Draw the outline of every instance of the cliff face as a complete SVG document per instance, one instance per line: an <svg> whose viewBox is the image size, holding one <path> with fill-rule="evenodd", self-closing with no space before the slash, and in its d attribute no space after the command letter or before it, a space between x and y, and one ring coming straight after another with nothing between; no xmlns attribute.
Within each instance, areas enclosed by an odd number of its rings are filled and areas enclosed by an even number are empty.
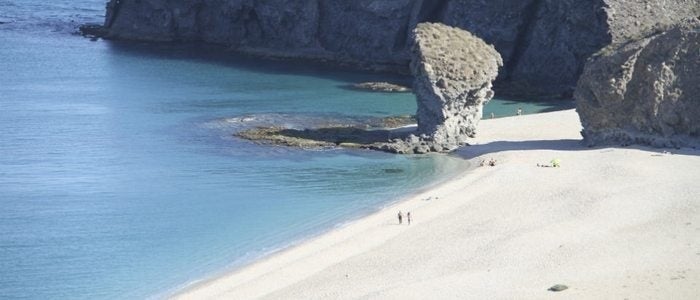
<svg viewBox="0 0 700 300"><path fill-rule="evenodd" d="M421 22L439 22L464 29L494 45L503 57L505 65L500 75L498 84L505 93L517 94L558 95L570 93L583 68L586 58L608 44L650 34L682 19L700 15L700 0L677 0L655 1L633 0L358 0L188 0L179 1L159 0L112 0L108 3L105 25L109 38L155 41L200 41L227 45L239 51L272 56L313 59L321 59L362 68L408 72L411 31Z"/></svg>
<svg viewBox="0 0 700 300"><path fill-rule="evenodd" d="M649 1L645 0L607 0L604 8L610 29L609 29L612 41L615 44L623 43L627 41L640 39L654 33L659 33L667 30L680 21L693 18L700 16L700 1L696 0Z"/></svg>
<svg viewBox="0 0 700 300"><path fill-rule="evenodd" d="M408 64L407 39L415 1L411 0L377 1L313 0L198 0L178 1L156 0L112 0L107 6L108 11L105 25L108 29L108 38L149 41L200 41L225 45L239 51L267 56L327 60L343 64L353 64L360 68L406 72Z"/></svg>
<svg viewBox="0 0 700 300"><path fill-rule="evenodd" d="M589 145L606 144L644 144L656 146L700 146L700 21L696 19L674 27L668 31L619 46L610 46L591 58L582 75L576 90L577 109L584 127L583 136Z"/></svg>
<svg viewBox="0 0 700 300"><path fill-rule="evenodd" d="M444 23L469 30L489 43L494 44L503 57L505 66L499 75L499 85L502 93L523 95L528 94L552 96L564 96L571 91L586 58L610 41L606 20L603 1L581 0L523 0L517 1L498 0L494 1L451 1Z"/></svg>

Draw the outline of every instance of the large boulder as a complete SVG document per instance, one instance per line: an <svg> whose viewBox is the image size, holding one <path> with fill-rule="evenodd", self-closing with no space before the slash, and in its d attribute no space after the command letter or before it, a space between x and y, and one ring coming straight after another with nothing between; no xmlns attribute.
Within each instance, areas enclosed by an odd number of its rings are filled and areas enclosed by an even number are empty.
<svg viewBox="0 0 700 300"><path fill-rule="evenodd" d="M465 143L466 139L475 135L477 124L482 116L482 108L493 96L492 83L497 77L499 68L503 65L501 57L494 47L466 31L439 23L420 23L414 31L414 44L411 51L411 72L414 77L413 89L417 99L417 117L418 124L417 133L402 141L397 142L400 152L417 153L450 151Z"/></svg>
<svg viewBox="0 0 700 300"><path fill-rule="evenodd" d="M607 48L592 57L587 64L578 84L575 94L577 109L584 128L582 133L586 142L590 145L607 144L639 144L676 147L700 145L700 20L694 19L666 31L632 42Z"/></svg>

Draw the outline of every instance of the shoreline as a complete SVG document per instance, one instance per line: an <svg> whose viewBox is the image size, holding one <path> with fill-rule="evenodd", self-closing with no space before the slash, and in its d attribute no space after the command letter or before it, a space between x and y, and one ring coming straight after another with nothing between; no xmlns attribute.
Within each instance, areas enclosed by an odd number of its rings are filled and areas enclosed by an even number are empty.
<svg viewBox="0 0 700 300"><path fill-rule="evenodd" d="M371 216L379 213L396 205L407 201L418 196L429 192L453 180L455 176L459 177L475 170L479 165L471 159L467 159L463 157L457 158L464 160L467 169L451 174L446 175L423 187L407 195L399 197L384 204L362 213L357 216L337 224L332 227L323 229L288 243L252 259L238 264L232 264L203 278L198 279L160 293L152 296L156 298L178 298L191 291L204 287L210 283L228 275L235 274L264 261L278 255L282 255L286 252L315 240L323 236L344 228ZM437 153L423 154L426 155L456 155L451 154Z"/></svg>
<svg viewBox="0 0 700 300"><path fill-rule="evenodd" d="M286 254L298 248L310 243L316 242L328 235L337 234L342 234L341 231L347 227L353 226L372 217L382 216L395 210L397 206L403 205L411 200L432 201L423 199L431 198L435 191L448 184L457 178L461 178L476 169L476 163L469 159L464 159L470 163L470 168L452 175L456 177L448 177L442 178L433 183L426 186L411 194L389 202L377 208L366 215L362 215L344 222L338 224L332 227L291 242L287 245L272 251L239 266L233 267L202 279L195 281L180 288L176 288L174 293L163 293L170 298L187 298L189 293L205 288L219 280L254 268L258 265L268 263L267 261ZM432 153L426 155L446 155Z"/></svg>
<svg viewBox="0 0 700 300"><path fill-rule="evenodd" d="M171 296L182 299L251 298L418 298L515 298L538 299L551 296L570 298L611 298L639 297L689 299L700 293L700 233L700 201L694 198L700 191L693 179L700 178L700 151L692 149L673 150L676 155L649 148L587 148L581 145L579 116L572 110L481 121L477 138L455 153L472 162L473 167L436 186L409 196L368 215L321 234L234 271L191 285ZM397 226L397 210L412 212L414 224ZM562 160L562 168L542 168L534 165L547 163L554 158ZM546 289L556 284L570 285L568 290L554 294ZM477 167L480 160L497 160L495 167Z"/></svg>

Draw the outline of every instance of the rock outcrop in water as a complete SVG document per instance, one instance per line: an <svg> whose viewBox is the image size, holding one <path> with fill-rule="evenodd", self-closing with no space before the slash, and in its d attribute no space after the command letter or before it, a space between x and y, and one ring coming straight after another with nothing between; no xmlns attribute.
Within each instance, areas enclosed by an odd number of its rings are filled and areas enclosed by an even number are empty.
<svg viewBox="0 0 700 300"><path fill-rule="evenodd" d="M607 48L591 58L582 75L575 93L577 107L584 129L582 133L587 143L591 145L602 144L643 144L668 147L695 146L700 145L700 20L695 19L672 28L668 31L625 44Z"/></svg>
<svg viewBox="0 0 700 300"><path fill-rule="evenodd" d="M475 135L477 122L481 119L483 106L493 97L492 83L498 75L499 68L503 65L501 57L494 47L466 31L439 23L420 23L414 31L413 44L411 52L411 70L414 78L413 89L417 99L417 111L416 118L418 125L416 131L396 130L367 130L349 126L296 130L275 127L263 128L256 128L239 133L238 136L246 139L273 144L307 148L330 147L336 146L373 149L404 154L436 152L449 152L464 144L468 138Z"/></svg>
<svg viewBox="0 0 700 300"><path fill-rule="evenodd" d="M482 115L482 107L493 97L492 84L498 74L499 67L503 65L501 57L494 47L464 30L437 23L420 23L415 30L414 45L411 52L411 72L414 77L413 90L417 98L417 117L418 124L417 133L395 143L386 145L386 148L401 153L448 152L465 143L467 138L475 136L476 126Z"/></svg>
<svg viewBox="0 0 700 300"><path fill-rule="evenodd" d="M320 60L362 68L405 72L409 71L409 57L412 31L419 22L439 22L464 29L496 47L503 57L504 65L497 84L505 94L561 96L570 93L589 56L609 44L650 34L682 19L700 15L700 0L676 0L654 1L630 0L359 0L206 0L111 0L107 6L105 38L153 41L199 41L226 45L238 51L268 56Z"/></svg>

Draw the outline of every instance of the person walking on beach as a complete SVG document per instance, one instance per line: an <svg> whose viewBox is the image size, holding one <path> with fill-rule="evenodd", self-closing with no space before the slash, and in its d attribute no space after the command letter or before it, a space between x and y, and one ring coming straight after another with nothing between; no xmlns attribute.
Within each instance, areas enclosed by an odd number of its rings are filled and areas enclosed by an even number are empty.
<svg viewBox="0 0 700 300"><path fill-rule="evenodd" d="M411 213L409 212L407 212L407 222L409 226L411 223Z"/></svg>
<svg viewBox="0 0 700 300"><path fill-rule="evenodd" d="M399 224L402 224L403 216L402 212L400 210L398 213L398 218Z"/></svg>

